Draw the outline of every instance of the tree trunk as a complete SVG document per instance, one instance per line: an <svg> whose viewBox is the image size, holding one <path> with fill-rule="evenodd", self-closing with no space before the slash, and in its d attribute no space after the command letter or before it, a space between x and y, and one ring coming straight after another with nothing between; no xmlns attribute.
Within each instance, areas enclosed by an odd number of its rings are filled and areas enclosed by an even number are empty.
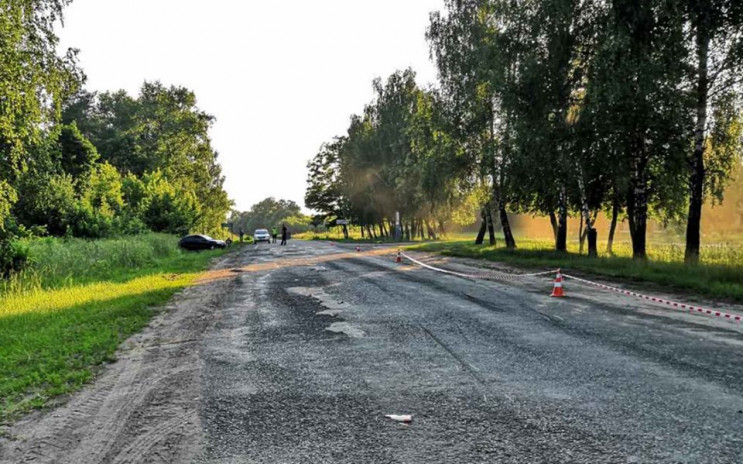
<svg viewBox="0 0 743 464"><path fill-rule="evenodd" d="M584 230L584 222L585 222L583 213L582 215L581 213L579 224L579 255L583 253L585 237L586 237Z"/></svg>
<svg viewBox="0 0 743 464"><path fill-rule="evenodd" d="M361 232L361 236L363 240L365 238L365 234L364 225L362 225L360 226Z"/></svg>
<svg viewBox="0 0 743 464"><path fill-rule="evenodd" d="M594 228L594 220L591 215L590 207L588 201L588 194L584 180L582 167L578 164L578 173L579 171L578 182L580 191L581 203L581 226L579 234L579 253L582 255L586 237L592 235L596 238L597 234ZM591 256L591 247L589 242L589 256ZM594 243L594 256L597 256Z"/></svg>
<svg viewBox="0 0 743 464"><path fill-rule="evenodd" d="M420 238L421 240L425 240L424 222L421 218L419 221L419 232Z"/></svg>
<svg viewBox="0 0 743 464"><path fill-rule="evenodd" d="M686 264L698 264L701 240L700 234L702 209L703 203L705 175L704 157L707 116L707 105L709 85L708 80L708 55L710 38L704 25L698 24L696 40L698 64L696 115L693 156L691 162L689 211L687 222L685 260Z"/></svg>
<svg viewBox="0 0 743 464"><path fill-rule="evenodd" d="M616 229L619 210L619 201L616 195L616 193L613 201L611 222L609 232L607 244L606 253L613 256L613 243Z"/></svg>
<svg viewBox="0 0 743 464"><path fill-rule="evenodd" d="M442 237L446 235L445 226L444 227L444 222L443 220L439 220L438 223L438 231L439 231L438 235Z"/></svg>
<svg viewBox="0 0 743 464"><path fill-rule="evenodd" d="M475 243L477 245L482 245L484 241L484 237L486 232L487 226L487 222L485 210L483 209L481 212L481 223L480 228L477 235Z"/></svg>
<svg viewBox="0 0 743 464"><path fill-rule="evenodd" d="M430 224L430 223L427 219L425 222L429 239L436 240L437 240L437 237L435 231Z"/></svg>
<svg viewBox="0 0 743 464"><path fill-rule="evenodd" d="M406 241L410 241L411 233L410 229L410 225L409 223L405 223L404 226L405 232L404 230L405 239Z"/></svg>
<svg viewBox="0 0 743 464"><path fill-rule="evenodd" d="M516 244L512 232L509 219L506 210L505 206L502 202L499 206L500 219L504 236L506 247L510 249L516 249Z"/></svg>
<svg viewBox="0 0 743 464"><path fill-rule="evenodd" d="M492 214L489 207L487 210L487 221L489 236L489 242L492 247L496 244L496 240L494 231L494 227Z"/></svg>
<svg viewBox="0 0 743 464"><path fill-rule="evenodd" d="M597 249L597 232L595 228L590 228L587 233L588 245L588 256L594 258L598 256Z"/></svg>
<svg viewBox="0 0 743 464"><path fill-rule="evenodd" d="M346 225L342 225L343 234L345 239L348 239L349 237L348 229Z"/></svg>
<svg viewBox="0 0 743 464"><path fill-rule="evenodd" d="M558 225L556 237L556 250L558 251L567 252L567 198L564 186L560 193L558 205Z"/></svg>
<svg viewBox="0 0 743 464"><path fill-rule="evenodd" d="M553 235L554 240L557 241L558 227L557 219L555 214L553 210L549 210L549 216L551 227L552 227Z"/></svg>
<svg viewBox="0 0 743 464"><path fill-rule="evenodd" d="M633 259L643 260L647 259L646 248L647 220L647 182L645 176L645 164L644 156L640 155L634 157L632 162L633 166L628 195L627 209L633 249Z"/></svg>

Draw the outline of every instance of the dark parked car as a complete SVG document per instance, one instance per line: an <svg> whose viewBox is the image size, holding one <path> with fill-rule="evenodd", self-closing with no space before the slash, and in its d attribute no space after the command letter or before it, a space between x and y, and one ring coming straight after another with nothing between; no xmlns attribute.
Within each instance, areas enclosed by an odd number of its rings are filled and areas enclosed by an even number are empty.
<svg viewBox="0 0 743 464"><path fill-rule="evenodd" d="M227 244L223 241L214 239L206 235L189 235L182 238L179 242L179 247L189 250L203 250L219 248L226 248Z"/></svg>

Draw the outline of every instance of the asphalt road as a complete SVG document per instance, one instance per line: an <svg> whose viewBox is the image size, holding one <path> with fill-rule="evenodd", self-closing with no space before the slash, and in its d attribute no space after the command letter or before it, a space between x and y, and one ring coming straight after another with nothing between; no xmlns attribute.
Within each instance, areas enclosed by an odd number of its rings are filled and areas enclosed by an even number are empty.
<svg viewBox="0 0 743 464"><path fill-rule="evenodd" d="M129 340L96 381L62 407L24 420L0 434L0 463L352 463L743 463L743 329L742 325L675 311L568 281L566 299L551 299L549 276L499 282L470 280L396 262L384 249L365 247L360 253L325 242L290 242L288 246L264 245L247 247L221 261L201 285L185 290L145 331ZM473 272L473 262L416 255L421 259L453 270ZM387 418L385 414L413 415L408 425Z"/></svg>
<svg viewBox="0 0 743 464"><path fill-rule="evenodd" d="M271 270L241 273L233 293L225 299L219 320L203 343L203 389L201 415L205 436L200 462L312 463L331 462L357 463L598 462L743 462L743 337L739 327L729 323L710 325L703 316L671 317L664 308L656 312L638 310L619 295L602 303L581 297L579 289L565 300L549 299L549 280L536 278L525 284L477 282L393 262L392 256L355 255L325 243L292 242L289 247L261 246L244 253L246 264L274 262L281 265ZM412 414L413 422L407 426L384 417L388 414ZM292 265L294 260L317 259L317 264ZM336 253L341 259L325 260Z"/></svg>

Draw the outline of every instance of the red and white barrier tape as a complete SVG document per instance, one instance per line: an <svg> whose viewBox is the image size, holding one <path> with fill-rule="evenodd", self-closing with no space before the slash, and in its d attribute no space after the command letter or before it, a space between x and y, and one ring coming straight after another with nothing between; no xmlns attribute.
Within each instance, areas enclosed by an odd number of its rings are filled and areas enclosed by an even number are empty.
<svg viewBox="0 0 743 464"><path fill-rule="evenodd" d="M677 302L657 297L650 296L591 281L562 273L563 277L571 279L606 290L612 291L626 295L667 305L679 310L687 310L693 313L701 313L718 317L737 322L742 322L743 316L710 309Z"/></svg>
<svg viewBox="0 0 743 464"><path fill-rule="evenodd" d="M489 273L469 274L452 271L435 267L417 260L404 253L401 253L402 256L412 262L422 267L438 272L455 276L473 279L492 280L513 280L524 277L529 277L553 274L557 271L553 270L537 273L521 274L514 274L495 271Z"/></svg>
<svg viewBox="0 0 743 464"><path fill-rule="evenodd" d="M562 277L574 280L606 290L666 305L682 311L687 310L692 313L704 314L718 317L737 322L743 322L743 316L673 301L657 297L650 296L595 282L562 273ZM543 276L559 272L559 270L552 270L538 273L520 274L513 274L498 272L493 273L469 274L452 271L435 267L422 262L411 257L404 253L401 253L402 256L412 262L422 267L438 272L465 278L489 280L514 280L523 277Z"/></svg>

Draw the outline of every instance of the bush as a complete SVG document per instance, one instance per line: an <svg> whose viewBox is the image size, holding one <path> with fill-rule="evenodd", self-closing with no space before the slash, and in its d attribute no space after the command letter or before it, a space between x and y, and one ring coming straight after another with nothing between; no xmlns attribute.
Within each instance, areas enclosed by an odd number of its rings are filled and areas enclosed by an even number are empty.
<svg viewBox="0 0 743 464"><path fill-rule="evenodd" d="M86 238L103 238L111 236L114 230L113 223L113 217L102 213L92 208L93 207L85 202L79 202L76 206L71 218L69 232L72 236Z"/></svg>
<svg viewBox="0 0 743 464"><path fill-rule="evenodd" d="M15 242L5 239L0 241L0 272L3 278L7 279L13 274L21 272L28 264L30 252L28 246L21 242Z"/></svg>
<svg viewBox="0 0 743 464"><path fill-rule="evenodd" d="M65 235L76 208L77 204L75 189L75 185L71 177L67 175L35 175L30 172L22 176L18 184L18 201L13 207L14 214L21 225L29 228L41 226L45 226L48 234L60 236Z"/></svg>

